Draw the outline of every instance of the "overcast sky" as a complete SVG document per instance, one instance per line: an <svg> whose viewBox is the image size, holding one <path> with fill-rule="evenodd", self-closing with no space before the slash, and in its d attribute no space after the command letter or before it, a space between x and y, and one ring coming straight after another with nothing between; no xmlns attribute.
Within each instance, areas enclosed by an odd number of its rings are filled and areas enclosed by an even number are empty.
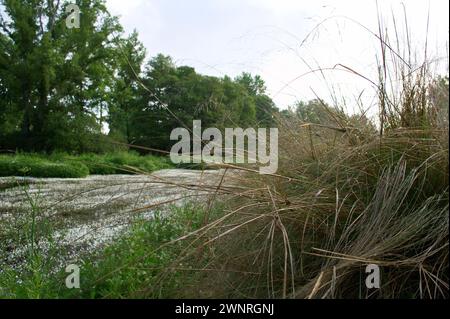
<svg viewBox="0 0 450 319"><path fill-rule="evenodd" d="M335 71L326 73L326 83L319 73L304 75L311 69L332 67L339 63L349 66L376 81L376 62L375 55L380 45L373 36L350 18L377 32L376 0L321 0L317 1L279 0L106 0L110 12L121 17L121 22L127 32L137 29L150 57L160 53L172 56L178 65L191 65L200 73L220 76L227 75L234 76L244 71L261 75L266 82L269 94L281 109L300 99L307 100L315 97L315 93L328 100L333 89L351 105L363 89L362 98L369 104L374 93L367 82L355 76ZM430 57L441 59L438 68L445 71L448 67L448 50L449 0L403 0L405 6L413 44L418 51L423 51L427 26L427 13L430 12L429 37ZM399 28L404 28L402 2L378 0L378 5L388 27L392 25L392 12L396 18ZM331 18L324 23L302 44L305 38L315 26L326 18Z"/></svg>

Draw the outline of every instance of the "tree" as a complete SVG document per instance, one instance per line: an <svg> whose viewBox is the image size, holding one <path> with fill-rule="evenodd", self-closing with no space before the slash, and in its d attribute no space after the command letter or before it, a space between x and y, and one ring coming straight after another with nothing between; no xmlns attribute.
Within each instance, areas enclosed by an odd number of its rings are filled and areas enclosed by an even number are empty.
<svg viewBox="0 0 450 319"><path fill-rule="evenodd" d="M170 57L159 54L148 62L142 81L143 86L139 95L143 97L133 118L133 141L137 144L163 150L167 150L171 147L170 134L175 127L184 127L191 129L193 120L202 120L202 127L215 127L223 130L227 127L246 126L253 126L256 121L256 112L255 97L251 96L246 87L228 77L220 78L198 74L193 67L185 66L176 66Z"/></svg>
<svg viewBox="0 0 450 319"><path fill-rule="evenodd" d="M275 106L273 102L265 93L266 88L261 77L245 73L233 80L227 76L220 78L198 74L193 67L176 65L170 57L160 54L145 63L146 52L136 32L125 38L118 20L107 12L104 0L76 0L81 12L80 28L69 29L66 24L65 8L69 1L63 0L0 0L4 10L0 11L0 119L0 148L17 148L29 151L45 151L62 150L74 152L101 151L103 147L98 141L106 136L101 132L106 122L109 126L109 137L123 142L167 150L171 146L170 135L173 128L182 126L190 128L193 120L201 120L204 127L216 127L222 130L227 127L270 126Z"/></svg>
<svg viewBox="0 0 450 319"><path fill-rule="evenodd" d="M264 94L265 95L259 95L255 97L256 113L256 121L259 126L268 128L276 125L275 120L275 116L279 111L272 99L268 96Z"/></svg>
<svg viewBox="0 0 450 319"><path fill-rule="evenodd" d="M101 131L101 111L107 101L107 93L111 88L111 83L113 78L114 52L113 42L114 32L121 30L116 18L109 16L103 0L82 0L76 1L82 13L80 29L67 29L65 7L70 2L54 0L0 0L4 8L0 21L1 42L4 49L0 54L0 72L3 91L8 95L6 99L8 107L14 111L21 122L14 125L15 134L19 139L19 144L23 149L51 151L56 148L64 148L68 146L75 151L83 151L92 144L88 139Z"/></svg>
<svg viewBox="0 0 450 319"><path fill-rule="evenodd" d="M266 94L266 87L264 82L262 78L258 75L253 76L249 73L243 72L240 76L236 77L235 81L244 87L249 95L254 99L255 107L256 125L263 127L271 127L275 125L274 114L279 111L272 99Z"/></svg>
<svg viewBox="0 0 450 319"><path fill-rule="evenodd" d="M110 135L116 139L123 140L129 144L133 143L135 137L133 131L133 119L139 111L139 107L141 102L139 96L141 89L140 76L142 72L144 60L146 55L146 51L143 45L138 38L138 34L135 30L127 39L118 39L118 47L117 70L114 84L112 89L108 117L108 122L110 130Z"/></svg>
<svg viewBox="0 0 450 319"><path fill-rule="evenodd" d="M304 122L318 124L329 125L336 124L333 120L333 114L336 114L336 111L327 105L323 104L320 100L315 99L307 102L301 101L297 102L294 107L295 107L295 113L300 120Z"/></svg>
<svg viewBox="0 0 450 319"><path fill-rule="evenodd" d="M240 76L236 77L235 81L245 87L250 95L255 96L262 95L266 93L266 87L264 82L262 78L258 75L253 76L249 73L245 72L243 72Z"/></svg>

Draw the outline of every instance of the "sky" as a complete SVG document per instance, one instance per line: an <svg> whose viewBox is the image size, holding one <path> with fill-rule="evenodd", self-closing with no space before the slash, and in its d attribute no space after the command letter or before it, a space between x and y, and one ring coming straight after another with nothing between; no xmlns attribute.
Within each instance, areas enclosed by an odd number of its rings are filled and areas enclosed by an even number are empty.
<svg viewBox="0 0 450 319"><path fill-rule="evenodd" d="M377 82L377 64L376 55L379 50L379 42L366 28L377 33L377 5L386 29L393 30L393 17L395 17L401 41L406 39L404 16L405 11L411 40L420 61L426 38L428 45L428 57L434 61L433 67L439 72L448 73L449 0L377 0L323 0L313 1L291 0L128 0L107 0L107 7L111 13L118 16L127 33L137 30L149 56L154 56L159 53L170 55L178 65L188 65L194 67L199 73L217 76L229 75L233 77L244 71L261 75L266 83L268 93L280 108L284 109L298 100L308 100L318 96L331 103L334 97L354 111L359 98L369 107L374 105L375 90L366 79L347 72L328 70L322 72L310 72L319 68L327 69L339 64L350 67L362 75Z"/></svg>

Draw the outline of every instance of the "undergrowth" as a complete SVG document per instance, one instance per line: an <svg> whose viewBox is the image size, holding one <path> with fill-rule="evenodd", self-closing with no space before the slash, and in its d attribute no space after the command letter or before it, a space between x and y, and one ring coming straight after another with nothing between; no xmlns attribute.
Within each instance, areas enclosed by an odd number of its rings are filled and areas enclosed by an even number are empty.
<svg viewBox="0 0 450 319"><path fill-rule="evenodd" d="M178 238L199 228L202 224L205 208L196 204L187 204L182 207L173 206L165 212L157 211L151 219L138 218L126 233L109 245L92 254L84 256L79 256L77 260L61 260L60 256L65 254L58 245L52 245L45 250L37 248L27 254L27 261L23 268L7 267L0 271L0 298L138 298L142 297L161 298L170 298L180 293L187 282L195 280L193 269L189 263L181 264L176 262L180 253L193 249L181 241L171 243ZM64 270L69 263L77 265L80 269L80 289L67 289L66 284L66 279L69 274ZM220 212L220 207L215 207L212 213Z"/></svg>
<svg viewBox="0 0 450 319"><path fill-rule="evenodd" d="M151 156L141 156L133 152L119 152L103 154L92 154L70 155L60 152L49 155L37 154L20 153L16 155L0 155L0 176L25 176L41 178L55 177L60 178L79 178L91 175L127 174L146 173L152 172L160 169L171 168L172 166L169 160L163 157Z"/></svg>

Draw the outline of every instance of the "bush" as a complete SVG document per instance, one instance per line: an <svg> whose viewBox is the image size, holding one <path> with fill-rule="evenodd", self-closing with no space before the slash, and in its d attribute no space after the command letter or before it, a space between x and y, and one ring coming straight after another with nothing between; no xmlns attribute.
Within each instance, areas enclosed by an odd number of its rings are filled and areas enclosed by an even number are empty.
<svg viewBox="0 0 450 319"><path fill-rule="evenodd" d="M91 174L107 175L108 174L131 174L140 172L140 171L148 173L161 169L169 168L173 167L165 158L147 155L148 156L140 156L139 154L132 152L119 152L115 153L109 153L104 155L88 154L80 155L80 160L89 167Z"/></svg>
<svg viewBox="0 0 450 319"><path fill-rule="evenodd" d="M37 165L31 166L29 176L45 178L49 177L70 178L78 178L85 177L89 175L89 170L87 166L81 163L72 163L68 164L64 163L39 162L35 164Z"/></svg>
<svg viewBox="0 0 450 319"><path fill-rule="evenodd" d="M143 172L150 173L156 170L173 167L166 158L153 156L142 156L133 152L127 152L109 153L104 155L88 153L77 156L60 152L49 155L33 154L4 155L0 156L0 176L23 176L42 177L77 178L84 177L90 174L100 175L121 174L131 174Z"/></svg>
<svg viewBox="0 0 450 319"><path fill-rule="evenodd" d="M81 162L89 168L90 174L99 175L103 175L116 174L118 169L106 161L102 155L92 154L83 154L73 160L77 160Z"/></svg>
<svg viewBox="0 0 450 319"><path fill-rule="evenodd" d="M68 163L58 162L53 162L36 155L33 156L29 155L19 155L15 156L0 156L0 176L25 176L43 178L48 178L52 177L57 178L79 178L89 176L89 170L87 166L81 163L72 162Z"/></svg>

